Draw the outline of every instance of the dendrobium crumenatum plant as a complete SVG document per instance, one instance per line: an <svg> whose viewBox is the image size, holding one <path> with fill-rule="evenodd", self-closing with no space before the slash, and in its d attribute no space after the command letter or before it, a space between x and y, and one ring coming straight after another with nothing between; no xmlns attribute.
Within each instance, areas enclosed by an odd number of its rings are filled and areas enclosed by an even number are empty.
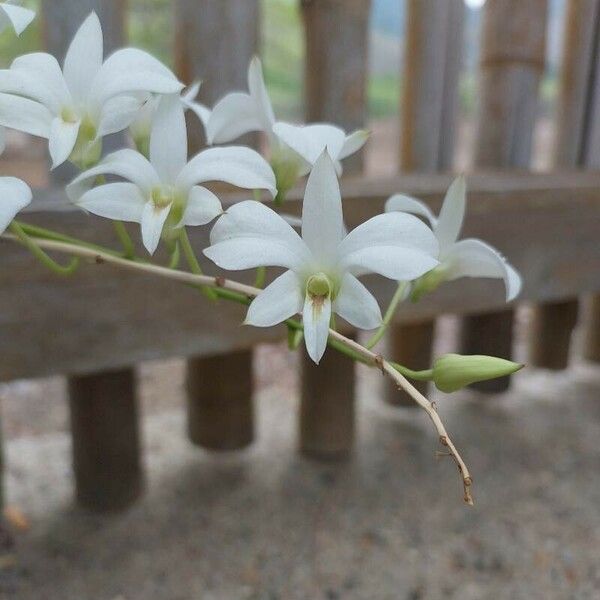
<svg viewBox="0 0 600 600"><path fill-rule="evenodd" d="M404 300L416 302L446 282L463 277L497 278L504 281L508 302L517 296L521 287L520 275L497 250L478 239L458 240L466 210L466 184L463 176L452 183L437 219L426 204L400 193L387 200L386 211L347 231L343 218L343 201L339 183L343 160L361 149L369 134L362 130L349 134L332 124L293 124L276 121L258 57L251 60L248 73L248 92L229 93L211 109L197 102L199 83L186 87L168 68L144 51L126 47L104 58L102 27L94 12L81 25L69 47L62 68L53 56L43 53L24 54L0 73L0 125L47 139L52 168L68 161L81 171L66 188L65 195L74 208L112 221L122 249L114 250L18 220L17 215L33 201L28 184L13 177L0 177L0 233L4 239L21 244L57 275L70 275L79 269L82 257L195 286L214 302L231 301L247 306L246 326L269 327L284 323L291 349L304 344L311 359L318 364L329 346L357 361L379 369L405 391L428 413L442 442L459 467L466 501L471 504L471 476L433 405L410 384L408 379L432 381L442 392L452 392L477 381L503 376L519 369L520 365L494 357L449 355L438 357L429 370L419 371L383 358L375 349ZM306 177L299 234L278 210L288 191ZM19 35L33 19L33 12L15 4L0 2L0 29L10 26ZM378 301L361 278L367 274L392 280L397 289L383 317ZM208 146L189 159L185 111L192 111L204 126ZM265 136L268 148L266 159L250 148L230 144L246 133L259 131ZM103 136L126 130L134 145L103 155ZM375 331L364 345L341 334L336 327L336 316L357 329ZM186 235L189 227L210 227L210 246L200 249ZM246 190L249 197L227 205L218 198L224 185ZM251 286L223 277L223 271L255 271L255 285ZM125 223L139 223L144 250L139 251ZM204 273L198 259L199 250L216 265L214 274ZM64 265L46 252L68 255L71 261ZM267 283L267 267L278 269ZM153 256L161 244L165 252ZM179 267L183 257L188 268Z"/></svg>

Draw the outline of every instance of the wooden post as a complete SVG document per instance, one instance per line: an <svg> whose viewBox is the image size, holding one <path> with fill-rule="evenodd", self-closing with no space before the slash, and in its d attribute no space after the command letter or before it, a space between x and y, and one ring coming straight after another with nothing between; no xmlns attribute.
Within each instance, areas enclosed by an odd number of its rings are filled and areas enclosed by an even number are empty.
<svg viewBox="0 0 600 600"><path fill-rule="evenodd" d="M98 511L118 510L130 505L139 495L143 487L143 476L140 461L140 442L136 393L136 381L131 368L99 374L70 377L68 386L70 406L74 469L77 487L77 501L86 508Z"/></svg>
<svg viewBox="0 0 600 600"><path fill-rule="evenodd" d="M570 0L565 19L560 91L556 120L557 130L555 152L555 165L566 167L589 167L591 140L594 130L600 129L600 122L594 126L594 122L599 120L600 116L594 109L598 101L597 79L600 23L600 2L596 0ZM529 339L530 361L533 366L558 370L568 367L571 333L577 322L579 304L576 300L539 305L533 309L533 328ZM594 334L588 337L588 343Z"/></svg>
<svg viewBox="0 0 600 600"><path fill-rule="evenodd" d="M538 105L538 88L544 69L547 10L547 0L489 0L484 7L480 76L481 95L478 116L475 152L475 165L479 167L508 167L527 168L530 163L532 140ZM512 309L493 314L467 317L463 322L461 350L465 354L484 354L510 358L512 353L512 336L513 316ZM498 392L508 389L510 379L502 378L475 385L477 389L487 392Z"/></svg>
<svg viewBox="0 0 600 600"><path fill-rule="evenodd" d="M452 168L458 95L458 82L462 58L464 11L464 0L449 0L443 3L436 0L409 0L407 4L407 16L401 114L401 145L399 166L402 171L434 172ZM398 362L417 370L430 368L435 327L435 321L425 321L405 326L393 326L388 337L389 352ZM388 391L386 395L389 402L398 405L415 406L414 402L407 394L398 391L397 387L387 382ZM416 387L425 394L429 385L425 382L416 382Z"/></svg>
<svg viewBox="0 0 600 600"><path fill-rule="evenodd" d="M135 390L135 375L133 367L122 371L94 374L69 379L69 387L77 499L88 508L101 510L121 508L138 497L142 484ZM103 26L105 56L124 44L125 37L125 0L43 0L43 13L45 40L48 50L62 61L75 32L93 9L97 12ZM53 180L59 184L71 178L72 170L65 166L52 173Z"/></svg>
<svg viewBox="0 0 600 600"><path fill-rule="evenodd" d="M224 95L232 91L247 90L247 72L250 59L259 51L259 33L260 9L258 0L178 0L176 4L177 39L176 48L176 62L178 74L185 82L202 79L201 100L211 106ZM212 450L228 450L241 449L252 443L254 434L254 418L251 350L221 356L192 358L188 362L187 379L188 401L188 432L192 443ZM196 122L190 129L190 145L195 152L203 145L204 134ZM257 137L252 136L253 145L257 145Z"/></svg>
<svg viewBox="0 0 600 600"><path fill-rule="evenodd" d="M244 350L222 356L191 359L188 364L187 386L188 410L188 431L190 439L194 444L211 450L224 451L239 449L252 444L254 433L254 414L252 400L253 379L252 364L252 351Z"/></svg>
<svg viewBox="0 0 600 600"><path fill-rule="evenodd" d="M311 458L327 460L342 460L348 458L354 445L355 427L355 370L354 361L334 350L328 349L317 367L303 350L301 365L301 400L299 430L300 428L300 449L303 454Z"/></svg>
<svg viewBox="0 0 600 600"><path fill-rule="evenodd" d="M306 43L305 81L306 122L324 121L337 124L348 131L365 126L367 118L368 27L371 0L302 0L302 10ZM341 459L349 456L353 447L355 402L354 391L354 365L350 360L337 356L335 351L328 349L320 365L315 365L304 351L301 355L301 370L300 449L302 453L314 458L329 459ZM363 169L364 157L362 152L344 161L345 173L358 173Z"/></svg>

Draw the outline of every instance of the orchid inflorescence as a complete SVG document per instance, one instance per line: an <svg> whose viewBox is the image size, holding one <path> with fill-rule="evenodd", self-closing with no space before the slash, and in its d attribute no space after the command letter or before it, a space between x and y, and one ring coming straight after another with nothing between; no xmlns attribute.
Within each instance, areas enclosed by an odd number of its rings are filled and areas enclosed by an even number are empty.
<svg viewBox="0 0 600 600"><path fill-rule="evenodd" d="M521 278L497 250L477 239L458 240L465 212L466 185L461 176L451 185L437 219L421 201L398 194L389 199L383 212L348 232L344 223L339 182L343 160L362 148L369 134L361 130L348 134L332 124L293 125L276 120L258 58L253 58L248 69L248 93L229 93L211 109L195 101L200 86L197 82L187 89L168 68L144 51L126 47L104 59L102 30L98 17L92 12L76 33L61 67L53 56L43 53L24 54L0 73L0 125L47 139L53 169L68 160L82 172L65 188L70 201L87 212L113 221L124 251L119 253L18 221L15 216L33 200L31 190L24 182L12 177L0 177L0 232L6 238L22 242L43 264L64 275L76 270L78 262L62 267L44 252L50 249L83 258L93 256L114 264L180 280L193 281L212 298L224 298L249 304L245 324L266 328L285 322L291 334L289 343L295 348L303 339L309 356L318 364L329 345L388 374L426 410L461 471L467 502L471 478L434 409L404 378L433 381L441 391L453 391L474 382L513 373L520 365L494 357L448 355L438 358L430 370L415 372L372 353L402 300L417 301L445 282L465 276L503 279L509 301L520 292ZM210 244L202 253L219 267L230 271L257 269L257 286L251 287L203 274L185 228L212 224ZM383 318L377 300L358 278L374 273L397 282L399 288ZM162 241L170 256L168 267L154 265L149 258L138 257L123 222L139 223L143 245L151 256ZM251 191L255 199L240 201L224 210L219 197L203 184L216 181ZM208 147L189 159L185 112L194 113L204 127ZM275 211L285 200L286 194L308 174L299 222ZM10 23L18 35L31 21L34 13L12 4L0 3L0 26ZM358 329L377 331L365 347L336 332L334 314ZM263 131L268 147L268 160L252 149L241 146L223 146L252 131ZM127 130L133 146L103 156L103 136ZM264 288L264 267L277 267L285 270ZM184 275L177 267L181 250L192 273ZM273 200L272 206L261 201L266 192Z"/></svg>

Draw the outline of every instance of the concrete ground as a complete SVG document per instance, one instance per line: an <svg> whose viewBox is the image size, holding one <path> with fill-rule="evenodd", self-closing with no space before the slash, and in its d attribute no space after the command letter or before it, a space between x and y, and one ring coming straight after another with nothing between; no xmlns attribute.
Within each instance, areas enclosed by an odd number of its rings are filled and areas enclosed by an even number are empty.
<svg viewBox="0 0 600 600"><path fill-rule="evenodd" d="M358 441L353 459L347 464L320 464L300 458L296 451L295 417L297 406L293 358L282 349L262 348L258 354L256 370L260 378L258 440L249 451L217 457L192 446L183 435L182 365L179 361L146 365L142 371L144 451L148 477L145 497L125 514L95 517L73 507L67 422L62 381L21 382L1 387L8 454L7 492L10 505L19 509L29 521L28 531L14 529L15 546L0 564L0 597L22 600L68 600L407 599L600 599L600 444L600 370L579 363L566 374L525 372L517 377L512 393L492 398L466 392L437 398L439 409L474 474L476 507L463 506L456 468L446 459L435 459L436 438L427 419L417 410L388 408L379 400L380 374L360 368Z"/></svg>

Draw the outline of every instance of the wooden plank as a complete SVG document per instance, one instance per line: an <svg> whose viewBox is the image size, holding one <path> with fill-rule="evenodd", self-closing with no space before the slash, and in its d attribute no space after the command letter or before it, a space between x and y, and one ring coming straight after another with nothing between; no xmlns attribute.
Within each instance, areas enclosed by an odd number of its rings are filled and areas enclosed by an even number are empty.
<svg viewBox="0 0 600 600"><path fill-rule="evenodd" d="M227 451L241 449L251 444L254 438L254 411L252 399L253 380L252 363L252 352L248 350L241 350L225 355L192 358L188 363L187 385L188 433L191 441L198 446L217 451Z"/></svg>
<svg viewBox="0 0 600 600"><path fill-rule="evenodd" d="M600 29L600 2L596 0L569 0L565 22L559 98L556 119L557 132L555 150L555 165L566 167L585 166L588 160L594 129L600 130L600 114L595 113L594 108L600 98L596 98L598 41ZM556 370L564 369L568 366L571 334L577 322L578 300L540 305L534 308L531 334L529 340L529 362L534 366ZM595 120L599 123L594 127Z"/></svg>
<svg viewBox="0 0 600 600"><path fill-rule="evenodd" d="M224 95L233 91L247 90L247 70L251 57L259 50L260 12L260 0L177 0L174 4L176 21L175 50L176 70L181 80L190 83L195 80L203 80L199 97L201 101L211 106ZM204 144L204 134L197 120L189 119L191 148L198 149Z"/></svg>
<svg viewBox="0 0 600 600"><path fill-rule="evenodd" d="M176 5L176 62L178 74L184 81L203 80L200 98L211 106L227 92L247 89L247 69L252 56L259 51L259 32L260 10L258 0L177 0ZM188 362L188 432L193 443L214 450L230 450L244 447L252 442L254 427L254 413L252 395L252 352L246 351L234 354L192 358ZM204 135L196 118L188 119L191 152L201 149ZM258 136L252 135L239 142L254 146L258 146ZM222 381L216 381L215 372Z"/></svg>
<svg viewBox="0 0 600 600"><path fill-rule="evenodd" d="M533 133L538 105L538 88L544 68L547 9L547 0L493 0L485 4L483 17L480 80L481 96L479 106L475 147L475 165L479 167L527 167L530 162ZM485 354L509 358L512 353L512 311L504 311L486 316L476 315L465 320L462 329L461 352L465 354ZM503 391L509 387L509 377L474 385L482 391Z"/></svg>
<svg viewBox="0 0 600 600"><path fill-rule="evenodd" d="M405 171L433 172L452 168L458 91L458 80L460 71L463 39L464 4L462 0L451 0L444 2L433 0L410 0L407 4L407 16L401 114L401 125L400 170ZM415 369L425 369L431 366L435 323L431 320L404 326L391 327L388 337L389 350L394 359ZM415 406L414 400L391 384L386 397L392 404ZM417 388L425 394L428 386L427 382L417 382Z"/></svg>
<svg viewBox="0 0 600 600"><path fill-rule="evenodd" d="M135 377L130 367L122 370L94 374L89 376L74 376L69 378L69 388L73 460L78 504L95 511L109 511L123 509L137 499L143 489L143 476L140 458L140 442Z"/></svg>
<svg viewBox="0 0 600 600"><path fill-rule="evenodd" d="M306 122L331 122L349 131L365 127L367 118L368 31L371 0L303 0L302 7L306 45L305 82ZM300 360L301 364L300 451L307 455L323 458L343 458L349 456L353 445L355 403L354 388L354 366L351 362L329 354L322 360L328 366L315 365L306 353L302 351ZM360 152L344 161L345 173L358 173L363 169L364 155Z"/></svg>
<svg viewBox="0 0 600 600"><path fill-rule="evenodd" d="M167 282L115 270L107 266L85 265L71 278L59 278L41 268L23 248L4 240L0 245L2 258L0 308L0 380L44 376L68 372L77 374L122 367L142 360L174 356L214 355L248 347L258 342L280 340L286 334L283 328L264 329L240 327L245 309L222 302L215 306L193 290ZM499 248L524 274L523 301L551 301L571 298L576 294L600 292L600 247L597 242L600 225L600 173L591 172L563 172L552 174L509 173L469 176L469 205L464 235L481 237ZM388 196L399 191L421 198L437 211L452 176L443 175L405 175L400 178L348 180L342 183L346 220L350 228L380 212ZM502 283L494 281L461 280L444 286L417 304L407 303L398 314L398 322L417 322L445 313L465 314L498 309L504 305ZM25 213L22 219L107 245L115 244L110 222L86 214L69 205L59 193L44 194ZM383 306L388 302L395 285L380 278L365 278ZM207 245L208 228L189 228L197 252ZM298 214L301 207L299 192L292 193L286 211ZM251 282L254 274L231 274ZM217 272L206 260L202 262L207 272ZM245 196L232 195L225 202ZM131 229L136 240L140 231Z"/></svg>

